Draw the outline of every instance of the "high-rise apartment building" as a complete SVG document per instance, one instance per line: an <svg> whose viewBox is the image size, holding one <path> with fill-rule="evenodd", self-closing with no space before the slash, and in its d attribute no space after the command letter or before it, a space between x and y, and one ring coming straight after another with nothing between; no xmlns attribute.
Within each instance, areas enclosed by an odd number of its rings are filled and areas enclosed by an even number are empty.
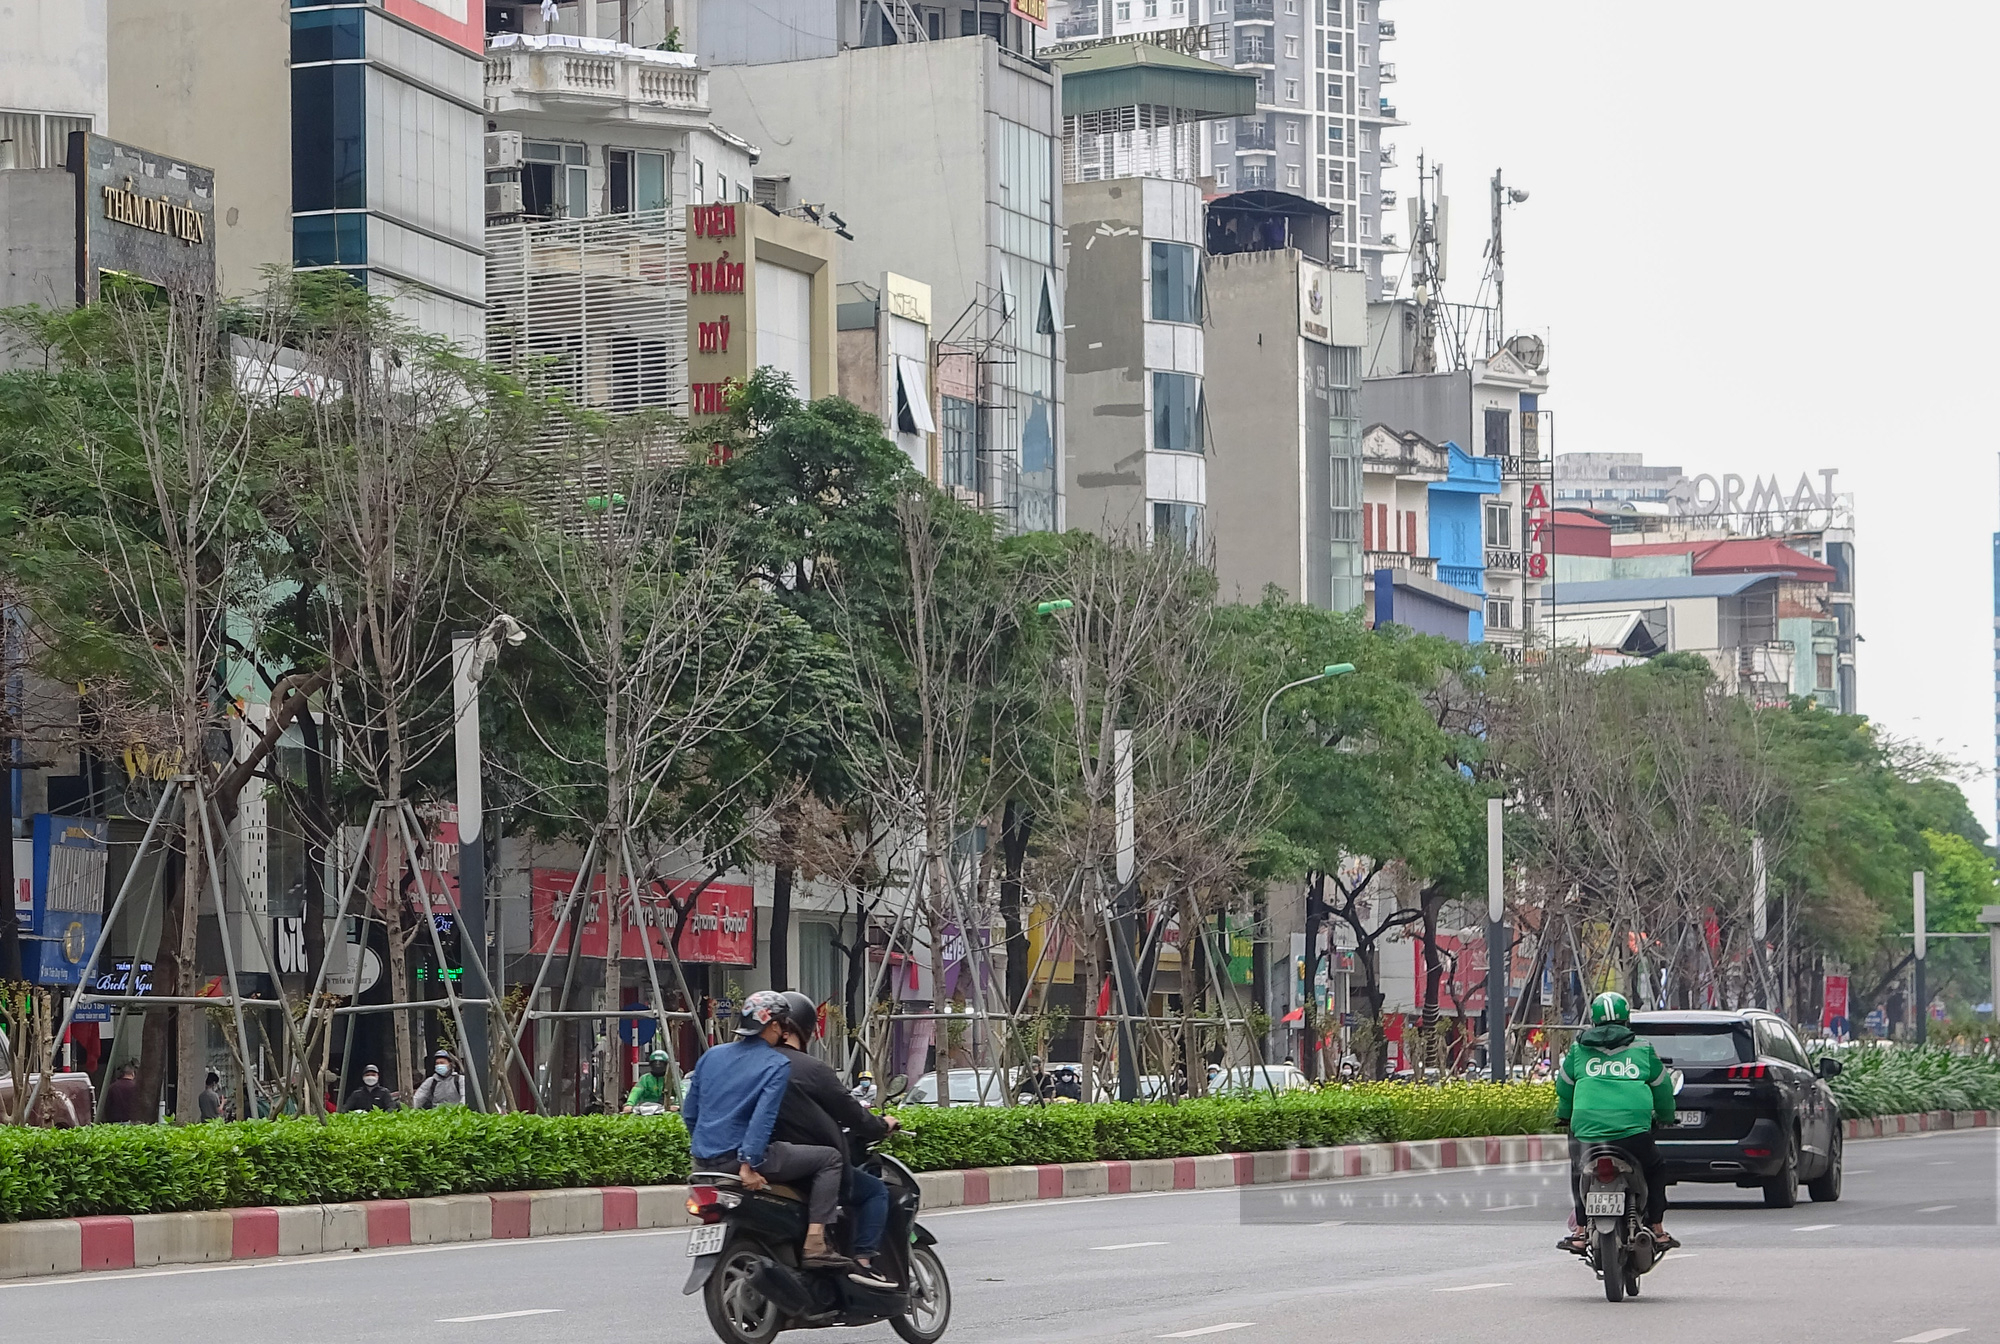
<svg viewBox="0 0 2000 1344"><path fill-rule="evenodd" d="M468 0L295 0L289 7L245 4L238 0L119 0L109 21L109 115L112 135L214 168L217 186L219 284L230 293L255 289L269 267L343 271L423 330L477 350L484 331L482 16Z"/></svg>

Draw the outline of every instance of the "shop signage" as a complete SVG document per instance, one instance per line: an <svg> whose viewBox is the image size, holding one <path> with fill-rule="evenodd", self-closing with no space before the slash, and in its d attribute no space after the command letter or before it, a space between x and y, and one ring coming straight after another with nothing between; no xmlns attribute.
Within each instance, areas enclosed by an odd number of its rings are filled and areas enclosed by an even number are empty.
<svg viewBox="0 0 2000 1344"><path fill-rule="evenodd" d="M34 817L33 854L33 926L37 941L24 947L24 962L31 960L28 950L33 949L31 979L43 985L76 985L80 980L84 963L100 932L108 845L107 821L42 815Z"/></svg>
<svg viewBox="0 0 2000 1344"><path fill-rule="evenodd" d="M1300 301L1299 310L1300 332L1303 337L1322 343L1331 343L1331 287L1329 273L1326 268L1301 261L1300 270Z"/></svg>
<svg viewBox="0 0 2000 1344"><path fill-rule="evenodd" d="M730 318L725 314L714 322L698 322L698 354L728 354L731 328Z"/></svg>
<svg viewBox="0 0 2000 1344"><path fill-rule="evenodd" d="M212 292L215 286L214 180L212 171L94 134L78 132L72 136L70 161L76 174L77 302L92 303L99 297L103 274L116 273L164 287L199 293Z"/></svg>
<svg viewBox="0 0 2000 1344"><path fill-rule="evenodd" d="M687 927L679 939L678 954L682 961L747 966L755 965L755 921L752 888L745 884L712 883L702 890L686 913ZM665 961L669 942L681 916L679 907L697 883L653 884L639 896L640 918L636 920L629 906L624 912L620 955L631 960L644 960L639 934L642 921L654 960ZM577 878L574 870L536 869L531 871L531 953L568 953L570 942L568 925L558 927L557 918ZM609 941L604 918L604 878L596 876L582 913L581 956L604 958Z"/></svg>
<svg viewBox="0 0 2000 1344"><path fill-rule="evenodd" d="M1754 515L1780 515L1802 519L1832 514L1839 506L1833 483L1839 469L1818 469L1819 486L1816 490L1812 478L1815 473L1801 472L1795 487L1787 491L1776 474L1747 478L1737 473L1705 474L1682 478L1670 488L1668 503L1675 515L1702 517Z"/></svg>
<svg viewBox="0 0 2000 1344"><path fill-rule="evenodd" d="M690 357L689 412L692 417L713 417L727 414L730 389L749 375L746 332L751 330L747 296L747 248L739 202L689 206L687 210L687 271L690 300L689 322L692 351ZM710 452L713 460L725 456L719 444Z"/></svg>
<svg viewBox="0 0 2000 1344"><path fill-rule="evenodd" d="M123 994L141 996L153 993L154 987L154 963L127 959L113 961L109 969L99 969L91 992L99 994Z"/></svg>
<svg viewBox="0 0 2000 1344"><path fill-rule="evenodd" d="M1046 28L1048 24L1048 0L1010 0L1010 11L1018 17L1039 27Z"/></svg>
<svg viewBox="0 0 2000 1344"><path fill-rule="evenodd" d="M729 252L725 251L715 261L692 261L688 263L691 292L695 294L744 294L746 263L731 260Z"/></svg>
<svg viewBox="0 0 2000 1344"><path fill-rule="evenodd" d="M207 240L206 216L194 206L178 202L167 196L146 196L137 189L129 176L122 187L107 184L102 189L103 212L106 218L119 223L172 237L191 247Z"/></svg>

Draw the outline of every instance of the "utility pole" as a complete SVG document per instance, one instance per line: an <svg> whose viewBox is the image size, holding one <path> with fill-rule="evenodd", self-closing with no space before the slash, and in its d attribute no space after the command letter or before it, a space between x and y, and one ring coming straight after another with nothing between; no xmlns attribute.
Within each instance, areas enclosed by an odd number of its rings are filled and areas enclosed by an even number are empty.
<svg viewBox="0 0 2000 1344"><path fill-rule="evenodd" d="M1767 950L1768 916L1768 887L1762 836L1752 836L1753 889L1752 896L1753 952L1765 995L1770 993L1770 979Z"/></svg>
<svg viewBox="0 0 2000 1344"><path fill-rule="evenodd" d="M1919 1046L1927 1042L1929 1010L1926 973L1927 938L1926 889L1926 873L1918 869L1912 876L1913 914L1913 994L1915 1013L1915 1039Z"/></svg>
<svg viewBox="0 0 2000 1344"><path fill-rule="evenodd" d="M1129 1102L1138 1099L1138 1069L1136 1019L1140 1014L1140 989L1133 951L1136 927L1136 863L1131 730L1114 730L1114 771L1117 893L1112 927L1114 968L1120 987L1121 1014L1118 1026L1119 1052L1119 1100Z"/></svg>
<svg viewBox="0 0 2000 1344"><path fill-rule="evenodd" d="M1507 1031L1508 1009L1507 938L1504 922L1503 805L1499 797L1487 799L1488 972L1486 997L1490 1075L1495 1083L1507 1080Z"/></svg>
<svg viewBox="0 0 2000 1344"><path fill-rule="evenodd" d="M455 634L452 641L455 764L459 841L458 851L460 960L478 967L480 1002L464 1005L465 1039L461 1044L464 1068L474 1074L481 1096L493 1097L492 1081L488 1076L488 1005L501 1002L487 968L486 897L483 830L483 757L480 722L479 684L485 670L498 655L500 641L519 646L527 636L512 616L500 615L483 632Z"/></svg>
<svg viewBox="0 0 2000 1344"><path fill-rule="evenodd" d="M1504 272L1503 217L1506 205L1524 203L1528 198L1527 191L1505 188L1501 170L1497 167L1491 182L1491 234L1488 247L1489 274L1492 280L1494 293L1494 330L1489 339L1490 349L1497 350L1503 346L1508 337L1504 316Z"/></svg>

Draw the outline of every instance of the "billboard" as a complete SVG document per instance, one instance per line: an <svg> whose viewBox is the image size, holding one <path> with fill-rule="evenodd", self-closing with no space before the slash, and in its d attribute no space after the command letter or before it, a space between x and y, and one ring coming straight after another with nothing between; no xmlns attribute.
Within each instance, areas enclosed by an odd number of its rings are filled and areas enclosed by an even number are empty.
<svg viewBox="0 0 2000 1344"><path fill-rule="evenodd" d="M101 928L108 849L108 823L102 820L60 817L44 813L36 816L33 825L32 939L23 948L24 970L34 982L46 985L76 985Z"/></svg>
<svg viewBox="0 0 2000 1344"><path fill-rule="evenodd" d="M80 306L97 301L105 272L127 275L167 288L211 293L215 286L215 205L213 171L95 134L74 131L71 136L69 160L76 180L77 300Z"/></svg>
<svg viewBox="0 0 2000 1344"><path fill-rule="evenodd" d="M688 927L679 940L678 955L682 962L753 966L756 959L753 889L747 884L709 883L687 912ZM574 870L536 869L531 870L531 953L569 952L569 928L557 926L557 917L578 876ZM684 902L697 883L653 884L638 902L654 958L663 962L680 912L674 902ZM608 939L603 917L604 877L595 876L582 915L580 955L602 959L606 954ZM640 961L645 957L638 940L639 926L629 908L624 914L620 954Z"/></svg>

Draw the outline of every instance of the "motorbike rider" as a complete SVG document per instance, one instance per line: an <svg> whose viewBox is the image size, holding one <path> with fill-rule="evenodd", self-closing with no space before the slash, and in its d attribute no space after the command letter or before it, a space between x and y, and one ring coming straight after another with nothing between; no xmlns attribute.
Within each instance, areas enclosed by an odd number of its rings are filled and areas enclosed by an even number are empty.
<svg viewBox="0 0 2000 1344"><path fill-rule="evenodd" d="M1056 1076L1048 1072L1039 1056L1029 1058L1027 1069L1015 1089L1017 1096L1027 1096L1044 1106L1056 1098Z"/></svg>
<svg viewBox="0 0 2000 1344"><path fill-rule="evenodd" d="M1645 1218L1659 1252L1681 1245L1662 1226L1667 1194L1664 1164L1650 1130L1655 1126L1673 1124L1675 1110L1673 1078L1650 1044L1638 1040L1630 1024L1630 1006L1622 993L1600 993L1590 1005L1591 1027L1579 1035L1556 1069L1557 1123L1570 1129L1569 1149L1575 1232L1557 1243L1559 1249L1582 1253L1587 1246L1589 1225L1583 1211L1579 1165L1584 1147L1617 1147L1631 1156L1643 1172L1647 1187Z"/></svg>
<svg viewBox="0 0 2000 1344"><path fill-rule="evenodd" d="M630 1092L624 1109L629 1112L644 1104L669 1105L669 1085L667 1080L669 1057L664 1049L655 1049L650 1054L648 1071L639 1076Z"/></svg>
<svg viewBox="0 0 2000 1344"><path fill-rule="evenodd" d="M843 1085L830 1065L806 1052L807 1038L817 1020L817 1006L806 996L793 990L785 994L789 1010L779 1049L790 1065L791 1077L775 1131L778 1138L805 1144L831 1144L850 1154L853 1146L872 1144L900 1126L893 1116L879 1117L866 1110ZM841 1202L850 1217L848 1253L863 1268L849 1277L863 1286L886 1290L898 1286L879 1271L875 1262L887 1217L888 1191L882 1180L850 1161L845 1165Z"/></svg>
<svg viewBox="0 0 2000 1344"><path fill-rule="evenodd" d="M759 1191L772 1181L809 1184L807 1203L808 1228L801 1259L806 1267L851 1268L853 1262L830 1249L824 1231L836 1214L842 1181L843 1153L834 1147L776 1140L772 1137L791 1078L790 1061L777 1048L790 1009L782 993L762 989L746 996L739 1014L736 1043L707 1050L690 1076L681 1111L696 1170L726 1170L733 1164L746 1191Z"/></svg>

